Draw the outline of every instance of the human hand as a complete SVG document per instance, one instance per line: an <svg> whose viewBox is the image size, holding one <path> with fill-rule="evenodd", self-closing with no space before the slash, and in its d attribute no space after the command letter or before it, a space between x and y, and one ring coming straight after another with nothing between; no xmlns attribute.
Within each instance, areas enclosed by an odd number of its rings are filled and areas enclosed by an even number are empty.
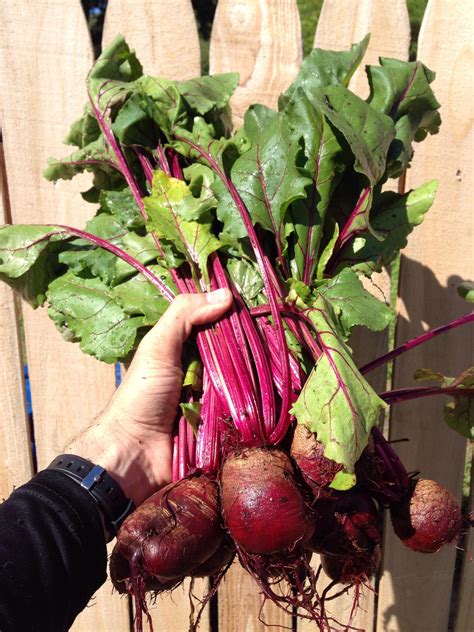
<svg viewBox="0 0 474 632"><path fill-rule="evenodd" d="M172 447L172 431L177 412L183 377L181 358L183 344L190 334L193 326L212 322L225 313L232 303L232 296L229 290L224 289L206 294L180 294L173 302L157 324L142 340L122 383L97 421L68 446L67 451L82 456L103 467L121 486L125 494L138 505L156 490L171 481Z"/></svg>

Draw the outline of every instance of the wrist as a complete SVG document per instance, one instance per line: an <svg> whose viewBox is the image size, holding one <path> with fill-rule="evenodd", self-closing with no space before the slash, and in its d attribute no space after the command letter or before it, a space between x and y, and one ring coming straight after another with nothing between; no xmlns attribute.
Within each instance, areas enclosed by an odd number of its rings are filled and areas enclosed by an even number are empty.
<svg viewBox="0 0 474 632"><path fill-rule="evenodd" d="M93 426L89 428L68 446L67 450L92 462L104 468L107 472L120 486L126 496L134 502L136 506L140 504L157 489L168 482L165 475L161 476L161 471L166 472L170 465L165 463L167 454L170 450L171 436L164 436L154 440L153 445L153 459L148 445L144 438L136 437L116 422L112 425L105 419L101 419ZM164 466L159 468L160 463Z"/></svg>

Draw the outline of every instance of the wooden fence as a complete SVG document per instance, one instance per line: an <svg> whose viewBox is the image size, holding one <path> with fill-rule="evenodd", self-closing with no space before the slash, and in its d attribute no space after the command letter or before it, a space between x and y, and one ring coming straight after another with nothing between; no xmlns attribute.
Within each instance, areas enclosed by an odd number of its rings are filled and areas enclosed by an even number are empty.
<svg viewBox="0 0 474 632"><path fill-rule="evenodd" d="M41 175L48 156L65 154L61 141L71 121L80 115L85 99L85 77L94 57L84 14L79 0L0 0L0 124L3 132L0 222L83 224L91 211L78 194L86 188L87 178L51 185ZM419 38L419 58L438 73L433 87L442 106L442 132L417 148L414 163L407 175L408 188L435 177L440 181L438 197L423 226L416 230L402 258L397 341L401 341L469 310L456 293L457 282L474 277L472 223L473 194L472 163L473 86L471 81L473 29L470 0L429 0ZM45 313L18 304L5 284L0 284L0 497L8 496L13 487L26 481L37 467L45 466L72 435L88 424L106 403L115 386L114 369L82 355L77 346L64 343ZM473 627L473 565L465 555L460 580L453 592L456 550L452 546L433 556L412 554L386 529L382 568L373 592L367 592L355 624L373 632L446 632L451 605L457 603L454 632L466 632ZM256 100L272 106L296 73L303 57L297 0L220 0L214 22L210 49L210 72L239 71L242 80L233 101L237 120L248 104ZM199 74L200 56L197 30L190 0L108 0L103 39L105 45L120 31L137 51L147 73L183 79ZM371 31L372 37L366 61L375 62L379 55L407 58L410 34L406 0L325 0L317 27L314 45L341 50ZM467 442L443 425L440 401L425 401L400 405L391 416L389 433L392 438L409 437L398 451L409 469L420 469L461 496ZM231 569L219 590L216 608L204 618L201 629L206 632L254 632L265 629L261 619L278 629L315 630L309 622L294 623L286 614L262 602L250 577L236 566ZM454 376L471 361L472 331L456 330L398 360L394 372L394 386L409 385L414 368L428 366ZM128 599L118 597L107 583L72 627L75 632L130 632L131 625ZM152 611L157 632L180 632L188 629L188 603L184 588L157 602ZM22 312L33 403L34 427L34 454L25 403L19 317ZM358 358L369 360L386 341L386 336L366 336L357 339ZM353 88L363 96L368 91L362 71L353 78ZM333 606L341 619L351 600L346 597ZM377 284L390 291L383 274ZM383 373L374 378L383 386Z"/></svg>

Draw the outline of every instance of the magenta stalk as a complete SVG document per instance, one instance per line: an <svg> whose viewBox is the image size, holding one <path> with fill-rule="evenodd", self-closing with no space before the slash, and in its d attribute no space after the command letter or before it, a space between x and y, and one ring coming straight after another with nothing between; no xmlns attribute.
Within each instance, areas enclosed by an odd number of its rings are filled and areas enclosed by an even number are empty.
<svg viewBox="0 0 474 632"><path fill-rule="evenodd" d="M379 397L389 404L393 404L435 395L446 395L474 398L474 388L455 387L451 387L415 387L396 389L379 394Z"/></svg>
<svg viewBox="0 0 474 632"><path fill-rule="evenodd" d="M383 355L360 368L361 374L365 374L386 363L405 352L441 334L465 324L474 321L474 311L470 312L470 313L453 320L446 324L428 331L402 344L388 353Z"/></svg>

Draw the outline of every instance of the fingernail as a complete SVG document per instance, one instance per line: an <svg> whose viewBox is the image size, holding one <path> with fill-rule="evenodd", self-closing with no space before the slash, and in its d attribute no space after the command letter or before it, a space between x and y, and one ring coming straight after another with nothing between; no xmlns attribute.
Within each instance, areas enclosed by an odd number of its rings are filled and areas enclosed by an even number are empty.
<svg viewBox="0 0 474 632"><path fill-rule="evenodd" d="M225 301L226 301L228 295L226 289L224 288L220 288L220 289L210 292L207 293L206 296L208 302L213 304L217 303L221 303Z"/></svg>

